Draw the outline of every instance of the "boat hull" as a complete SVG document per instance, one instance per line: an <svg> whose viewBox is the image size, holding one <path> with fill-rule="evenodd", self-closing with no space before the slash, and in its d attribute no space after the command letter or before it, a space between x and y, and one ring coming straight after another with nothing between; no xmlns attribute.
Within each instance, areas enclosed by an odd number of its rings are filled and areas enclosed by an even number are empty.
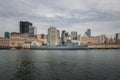
<svg viewBox="0 0 120 80"><path fill-rule="evenodd" d="M31 50L87 50L88 48L89 47L83 46L72 47L68 47L64 46L62 47L32 47Z"/></svg>

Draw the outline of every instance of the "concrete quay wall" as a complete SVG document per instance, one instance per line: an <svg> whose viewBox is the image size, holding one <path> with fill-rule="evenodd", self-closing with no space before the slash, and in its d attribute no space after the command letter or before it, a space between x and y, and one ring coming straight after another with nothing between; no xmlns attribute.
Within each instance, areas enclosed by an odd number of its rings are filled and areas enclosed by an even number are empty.
<svg viewBox="0 0 120 80"><path fill-rule="evenodd" d="M98 45L94 44L92 45L88 45L88 48L91 49L120 49L120 44L96 44Z"/></svg>

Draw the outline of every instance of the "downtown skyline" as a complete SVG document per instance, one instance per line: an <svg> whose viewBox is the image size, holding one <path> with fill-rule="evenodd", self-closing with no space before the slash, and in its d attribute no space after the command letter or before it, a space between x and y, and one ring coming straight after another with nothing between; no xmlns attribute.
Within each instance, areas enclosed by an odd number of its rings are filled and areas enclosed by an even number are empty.
<svg viewBox="0 0 120 80"><path fill-rule="evenodd" d="M113 35L119 32L120 30L120 14L119 16L120 10L120 5L119 7L120 1L118 0L108 0L104 1L104 0L99 1L93 0L89 0L83 1L85 0L76 0L72 1L66 0L55 0L51 1L47 0L34 0L36 1L28 0L30 1L20 0L21 1L15 0L10 1L8 0L1 0L0 3L0 36L4 36L4 32L19 32L19 21L23 20L24 21L29 21L33 23L37 28L38 35L43 33L47 34L47 29L51 26L53 26L57 28L61 31L61 30L65 30L70 32L73 31L77 31L78 33L83 35L86 30L86 29L90 28L92 31L92 35L98 35L102 34ZM69 5L68 3L69 1ZM5 5L6 4L8 5Z"/></svg>

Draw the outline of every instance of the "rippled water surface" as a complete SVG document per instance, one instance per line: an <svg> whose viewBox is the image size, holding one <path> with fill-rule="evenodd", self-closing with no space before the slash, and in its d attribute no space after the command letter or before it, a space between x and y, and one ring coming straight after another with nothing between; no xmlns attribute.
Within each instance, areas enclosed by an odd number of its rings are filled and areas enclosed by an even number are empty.
<svg viewBox="0 0 120 80"><path fill-rule="evenodd" d="M120 80L120 50L62 50L42 50L44 51L38 50L1 50L0 53L0 80Z"/></svg>

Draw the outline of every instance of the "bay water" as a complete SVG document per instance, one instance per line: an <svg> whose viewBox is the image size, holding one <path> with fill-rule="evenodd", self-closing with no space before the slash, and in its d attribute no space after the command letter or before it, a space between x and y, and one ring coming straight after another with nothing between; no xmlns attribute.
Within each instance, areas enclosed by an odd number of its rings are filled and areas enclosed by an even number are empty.
<svg viewBox="0 0 120 80"><path fill-rule="evenodd" d="M118 49L114 50L0 50L0 80L120 80L120 50Z"/></svg>

